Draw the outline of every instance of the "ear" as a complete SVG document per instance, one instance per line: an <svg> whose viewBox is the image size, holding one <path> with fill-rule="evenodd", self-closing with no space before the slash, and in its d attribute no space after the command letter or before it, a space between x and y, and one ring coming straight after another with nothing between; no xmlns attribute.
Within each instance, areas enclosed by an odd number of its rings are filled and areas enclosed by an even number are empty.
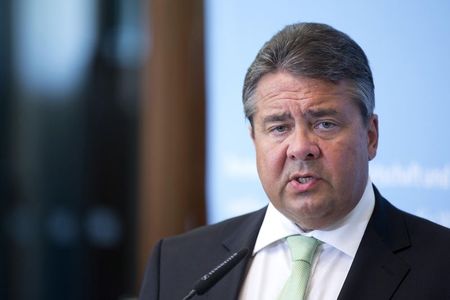
<svg viewBox="0 0 450 300"><path fill-rule="evenodd" d="M378 116L375 114L369 119L368 124L368 129L367 127L368 133L368 160L372 160L376 155L377 151L379 134L378 123Z"/></svg>

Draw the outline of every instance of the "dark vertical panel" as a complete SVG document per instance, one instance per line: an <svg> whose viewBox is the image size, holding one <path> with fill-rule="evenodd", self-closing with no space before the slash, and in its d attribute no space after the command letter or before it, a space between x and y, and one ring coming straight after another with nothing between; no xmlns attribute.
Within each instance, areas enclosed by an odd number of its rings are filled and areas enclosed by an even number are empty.
<svg viewBox="0 0 450 300"><path fill-rule="evenodd" d="M99 243L90 246L86 254L87 263L90 267L84 282L93 290L92 299L113 299L127 290L132 291L127 287L134 285L135 263L133 256L135 240L135 202L134 193L136 178L135 174L136 154L136 119L137 99L139 90L138 81L138 71L128 72L117 65L113 58L117 50L117 33L119 10L118 1L101 1L100 36L98 48L92 67L85 102L86 129L85 133L87 157L85 166L87 191L86 197L93 208L100 212L104 209L108 209L120 218L120 240L113 247ZM131 81L133 85L131 89L125 89L124 80Z"/></svg>
<svg viewBox="0 0 450 300"><path fill-rule="evenodd" d="M9 143L11 131L10 130L10 118L11 104L10 89L11 83L9 75L11 72L11 66L9 58L11 51L10 44L6 42L10 39L11 34L10 30L11 26L10 11L10 1L1 1L0 4L0 223L0 252L0 299L8 299L10 295L11 280L9 275L12 269L11 250L7 245L5 219L8 208L13 201L15 196L13 183L9 174L11 158Z"/></svg>

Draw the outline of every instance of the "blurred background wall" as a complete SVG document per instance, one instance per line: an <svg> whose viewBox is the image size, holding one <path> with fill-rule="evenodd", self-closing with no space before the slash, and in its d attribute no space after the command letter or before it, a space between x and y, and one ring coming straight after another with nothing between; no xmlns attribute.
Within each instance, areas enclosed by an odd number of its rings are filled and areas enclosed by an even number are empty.
<svg viewBox="0 0 450 300"><path fill-rule="evenodd" d="M124 299L137 296L143 270L153 243L162 236L178 233L205 223L203 186L204 156L203 1L119 0L5 0L0 3L0 231L0 299Z"/></svg>

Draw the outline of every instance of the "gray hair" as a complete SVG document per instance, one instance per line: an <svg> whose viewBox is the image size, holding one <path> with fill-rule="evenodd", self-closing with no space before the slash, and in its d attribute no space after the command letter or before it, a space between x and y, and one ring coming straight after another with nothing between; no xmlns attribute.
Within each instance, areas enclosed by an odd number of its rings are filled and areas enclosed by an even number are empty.
<svg viewBox="0 0 450 300"><path fill-rule="evenodd" d="M246 73L243 89L243 101L245 115L253 126L252 118L256 111L256 106L254 94L259 81L265 74L285 71L295 76L303 76L311 78L325 80L335 83L348 79L353 86L354 96L358 102L364 122L368 120L373 113L375 105L373 80L367 57L359 45L344 33L339 31L328 25L316 23L300 23L289 25L280 31L264 44Z"/></svg>

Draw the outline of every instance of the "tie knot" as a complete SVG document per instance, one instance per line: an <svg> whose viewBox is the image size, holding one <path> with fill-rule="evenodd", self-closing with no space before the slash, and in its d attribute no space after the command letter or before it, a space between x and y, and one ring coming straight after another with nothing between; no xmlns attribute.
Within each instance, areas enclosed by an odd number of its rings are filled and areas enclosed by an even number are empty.
<svg viewBox="0 0 450 300"><path fill-rule="evenodd" d="M317 248L320 242L316 238L299 235L295 235L287 237L287 242L291 252L292 256L292 260L295 261L301 260L311 264L312 259Z"/></svg>

